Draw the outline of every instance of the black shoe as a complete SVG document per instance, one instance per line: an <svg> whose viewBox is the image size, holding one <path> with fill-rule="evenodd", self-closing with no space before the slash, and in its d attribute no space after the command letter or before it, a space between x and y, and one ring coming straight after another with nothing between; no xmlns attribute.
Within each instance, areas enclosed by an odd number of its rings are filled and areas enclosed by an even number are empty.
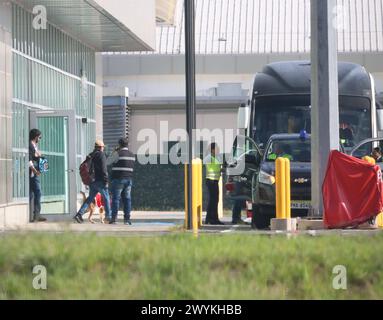
<svg viewBox="0 0 383 320"><path fill-rule="evenodd" d="M243 220L242 219L238 220L232 221L232 224L235 225L246 225L247 223Z"/></svg>
<svg viewBox="0 0 383 320"><path fill-rule="evenodd" d="M76 214L73 218L76 222L80 224L84 222L82 216L80 214Z"/></svg>
<svg viewBox="0 0 383 320"><path fill-rule="evenodd" d="M109 222L109 224L116 224L116 220L115 219L111 219Z"/></svg>
<svg viewBox="0 0 383 320"><path fill-rule="evenodd" d="M48 220L40 215L38 215L34 217L33 222L44 222Z"/></svg>
<svg viewBox="0 0 383 320"><path fill-rule="evenodd" d="M132 225L132 223L130 219L126 219L125 221L124 219L124 225Z"/></svg>
<svg viewBox="0 0 383 320"><path fill-rule="evenodd" d="M224 223L219 220L215 221L210 221L205 224L214 225L226 225Z"/></svg>

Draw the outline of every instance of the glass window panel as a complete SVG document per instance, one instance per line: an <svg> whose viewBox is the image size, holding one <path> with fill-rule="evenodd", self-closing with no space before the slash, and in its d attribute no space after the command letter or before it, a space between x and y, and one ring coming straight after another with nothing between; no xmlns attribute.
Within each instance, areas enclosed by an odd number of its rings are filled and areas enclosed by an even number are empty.
<svg viewBox="0 0 383 320"><path fill-rule="evenodd" d="M14 98L25 101L26 105L13 103L13 117L12 121L13 139L12 143L13 151L13 198L22 198L28 195L25 181L28 177L26 170L28 153L29 113L30 103L54 109L76 109L77 116L85 116L91 120L95 119L95 91L93 86L89 86L87 98L81 97L81 81L71 77L14 52L13 57L13 86ZM32 21L32 15L16 4L13 4L13 47L17 50L69 73L81 76L80 70L84 68L89 82L95 82L95 52L74 39L63 33L48 23L48 29L43 32L33 30L25 21ZM84 140L86 152L90 152L93 146L95 137L95 123L84 124L79 124L85 126L83 138L79 132L78 141ZM52 160L58 168L62 167L62 160L58 154L62 153L63 143L55 137L51 142ZM44 137L48 139L50 129L62 130L62 124L53 121L42 125L45 132ZM53 188L45 191L55 193L59 192L59 187L55 186L46 178Z"/></svg>

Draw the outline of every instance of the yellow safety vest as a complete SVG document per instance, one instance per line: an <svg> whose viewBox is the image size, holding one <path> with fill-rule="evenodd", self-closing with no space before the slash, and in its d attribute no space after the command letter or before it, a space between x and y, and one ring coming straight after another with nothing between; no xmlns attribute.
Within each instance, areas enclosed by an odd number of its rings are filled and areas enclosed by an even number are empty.
<svg viewBox="0 0 383 320"><path fill-rule="evenodd" d="M268 156L268 160L275 160L279 157L281 157L289 159L290 161L292 160L292 156L288 154L284 154L280 156L278 156L274 153L273 153Z"/></svg>
<svg viewBox="0 0 383 320"><path fill-rule="evenodd" d="M221 172L221 164L215 157L211 156L210 160L206 163L206 179L218 181L220 180Z"/></svg>

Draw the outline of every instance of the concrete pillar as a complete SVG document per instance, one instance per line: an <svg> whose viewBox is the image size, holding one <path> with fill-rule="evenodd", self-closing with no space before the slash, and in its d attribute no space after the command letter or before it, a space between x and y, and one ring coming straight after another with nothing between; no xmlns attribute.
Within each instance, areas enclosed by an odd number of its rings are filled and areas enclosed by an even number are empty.
<svg viewBox="0 0 383 320"><path fill-rule="evenodd" d="M328 157L330 150L339 149L339 122L338 89L337 49L336 10L336 0L311 0L311 68L312 66L311 94L312 152L312 208L311 215L318 217L323 214L323 202L321 188L324 180Z"/></svg>

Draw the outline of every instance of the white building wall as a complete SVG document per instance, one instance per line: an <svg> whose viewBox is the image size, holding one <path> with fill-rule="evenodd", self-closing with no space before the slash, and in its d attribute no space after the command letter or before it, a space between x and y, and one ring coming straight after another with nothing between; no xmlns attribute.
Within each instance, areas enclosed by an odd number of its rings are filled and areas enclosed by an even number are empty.
<svg viewBox="0 0 383 320"><path fill-rule="evenodd" d="M129 87L129 95L132 97L180 97L185 96L185 75L171 75L143 75L121 76L114 77L108 76L104 76L104 87L108 88L113 87ZM251 88L254 77L254 74L234 74L212 75L198 74L196 77L196 90L197 96L209 96L213 95L211 89L217 87L219 83L237 83L241 84L243 90L247 91Z"/></svg>
<svg viewBox="0 0 383 320"><path fill-rule="evenodd" d="M155 132L156 142L154 146L154 150L150 150L150 154L162 154L167 151L163 149L164 141L185 141L185 136L176 136L180 129L186 131L186 118L184 109L172 110L165 108L161 110L148 108L147 110L137 110L132 112L131 143L131 148L134 153L144 154L145 150L142 147L146 141L139 141L142 137L146 136L148 132ZM201 110L197 112L197 129L206 129L211 133L218 128L222 134L226 148L221 148L225 153L230 151L237 128L236 119L237 108L225 109L215 109L211 111L207 110ZM206 140L210 137L206 136L199 140Z"/></svg>
<svg viewBox="0 0 383 320"><path fill-rule="evenodd" d="M166 97L185 96L184 55L124 55L103 55L104 87L129 87L131 97ZM209 55L196 57L196 86L197 96L207 96L210 88L216 87L220 83L241 83L244 90L250 90L256 73L262 70L263 66L272 62L291 60L309 60L309 56L305 54L271 54L269 55ZM339 53L339 61L353 62L365 66L367 70L373 73L383 73L383 53Z"/></svg>

